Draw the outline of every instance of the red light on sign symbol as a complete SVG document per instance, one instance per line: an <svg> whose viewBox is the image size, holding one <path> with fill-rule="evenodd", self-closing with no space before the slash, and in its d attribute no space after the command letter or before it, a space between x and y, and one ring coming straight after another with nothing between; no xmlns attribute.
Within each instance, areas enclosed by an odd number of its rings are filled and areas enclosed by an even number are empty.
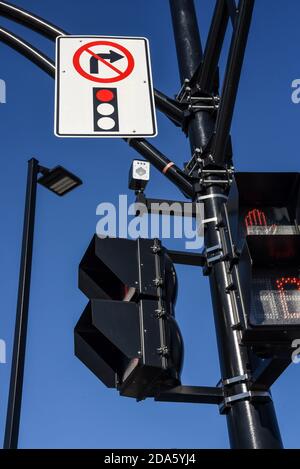
<svg viewBox="0 0 300 469"><path fill-rule="evenodd" d="M105 102L109 102L113 100L114 96L114 94L111 90L107 89L102 89L98 91L97 90L96 97L99 101Z"/></svg>
<svg viewBox="0 0 300 469"><path fill-rule="evenodd" d="M280 279L276 280L276 286L278 290L279 290L281 303L284 311L284 317L285 319L289 319L292 315L294 313L289 312L286 296L287 292L286 287L291 286L289 287L293 287L293 291L294 290L300 291L300 279L296 277L283 277Z"/></svg>

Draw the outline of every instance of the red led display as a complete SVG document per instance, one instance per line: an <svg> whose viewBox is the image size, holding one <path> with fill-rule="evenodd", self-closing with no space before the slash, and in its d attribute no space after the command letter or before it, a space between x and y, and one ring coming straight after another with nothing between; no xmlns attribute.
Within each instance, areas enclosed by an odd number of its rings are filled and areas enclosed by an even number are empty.
<svg viewBox="0 0 300 469"><path fill-rule="evenodd" d="M293 313L290 312L288 306L286 295L289 295L291 291L296 290L300 291L300 279L296 277L283 277L281 278L276 280L276 286L279 291L280 295L280 299L284 314L284 318L288 319Z"/></svg>
<svg viewBox="0 0 300 469"><path fill-rule="evenodd" d="M265 212L256 208L249 211L245 217L245 225L247 234L275 234L277 230L277 225L270 222L268 222ZM259 228L256 231L255 228Z"/></svg>
<svg viewBox="0 0 300 469"><path fill-rule="evenodd" d="M257 209L252 209L254 210L249 211L245 218L246 229L247 228L251 226L267 226L267 222L266 217L264 212Z"/></svg>

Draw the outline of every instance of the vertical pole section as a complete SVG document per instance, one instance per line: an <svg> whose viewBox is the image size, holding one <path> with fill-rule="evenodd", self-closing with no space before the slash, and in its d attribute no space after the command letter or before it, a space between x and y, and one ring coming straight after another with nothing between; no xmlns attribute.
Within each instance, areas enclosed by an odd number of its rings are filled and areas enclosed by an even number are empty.
<svg viewBox="0 0 300 469"><path fill-rule="evenodd" d="M18 445L19 430L22 396L27 331L31 273L33 244L36 199L37 177L39 170L39 162L34 158L28 161L28 170L25 209L23 231L22 248L20 270L16 318L14 338L12 362L10 383L4 441L4 449L16 449Z"/></svg>
<svg viewBox="0 0 300 469"><path fill-rule="evenodd" d="M216 163L222 163L224 160L224 155L228 138L230 131L238 89L243 63L245 50L247 43L254 5L254 0L241 0L239 6L239 11L235 26L230 48L230 58L228 61L224 81L224 85L222 91L222 97L217 119L214 139L211 151Z"/></svg>
<svg viewBox="0 0 300 469"><path fill-rule="evenodd" d="M251 374L250 363L247 348L240 345L240 334L233 326L237 308L233 298L226 289L230 282L227 271L225 261L221 260L212 267L210 275L210 284L219 354L222 379L227 379ZM232 448L247 448L251 449L266 448L281 448L282 444L274 408L272 402L252 402L246 399L233 402L227 410L227 421L230 443ZM198 67L202 52L193 0L170 0L170 4L175 38L178 54L178 59L181 79L189 79ZM197 112L190 122L188 130L192 151L198 147L202 147L209 141L216 121L211 115L204 112ZM221 209L221 199L213 196L224 192L222 188L212 184L206 191L212 197L205 200L205 218L214 219L219 216ZM205 246L209 247L221 244L224 250L228 248L219 233L217 223L212 222L207 225L205 233ZM242 384L232 384L227 389L231 396L240 395L247 390L247 383L243 382Z"/></svg>

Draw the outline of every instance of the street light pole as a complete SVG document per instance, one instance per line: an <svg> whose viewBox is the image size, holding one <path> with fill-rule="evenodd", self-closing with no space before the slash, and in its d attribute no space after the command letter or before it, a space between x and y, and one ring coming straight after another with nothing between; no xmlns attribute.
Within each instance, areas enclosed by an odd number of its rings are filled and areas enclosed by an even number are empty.
<svg viewBox="0 0 300 469"><path fill-rule="evenodd" d="M240 332L233 327L233 319L235 315L237 306L227 288L230 282L226 262L220 255L220 260L210 267L210 284L223 385L226 381L226 390L231 398L230 405L226 409L227 424L231 448L247 448L251 449L268 448L282 448L282 442L272 401L258 402L251 401L248 394L251 372L249 350L240 344ZM202 50L193 0L170 0L170 5L172 17L181 81L190 80L199 67L202 57ZM205 205L205 218L212 221L206 224L205 237L205 244L206 248L222 246L224 252L229 252L226 240L221 238L218 226L219 215L226 196L224 189L218 184L211 182L206 189L206 194L200 198ZM217 123L212 114L204 111L199 111L194 114L188 125L188 133L193 154L197 148L203 149L214 136L214 130ZM236 68L233 67L233 62L229 63L226 74L238 80L243 60L243 47L247 38L250 24L253 5L253 0L243 0L240 4L248 15L244 24L243 37L237 37L241 42L232 44L233 58ZM233 109L232 104L233 94L237 92L237 86L230 88L231 96L230 104L224 109L220 116L224 116L228 110L226 125L228 131ZM219 157L218 165L224 163L220 157L220 143L218 139L217 144L217 154L211 155ZM222 152L226 151L223 140ZM230 94L225 92L226 97Z"/></svg>
<svg viewBox="0 0 300 469"><path fill-rule="evenodd" d="M22 244L20 268L18 293L16 317L13 349L11 373L6 421L5 428L4 445L4 449L16 449L18 444L24 372L28 318L30 295L30 290L34 232L36 201L37 184L39 183L58 195L61 196L65 194L82 183L80 179L60 166L50 170L39 165L39 161L32 157L28 162L27 182ZM39 172L43 175L38 179Z"/></svg>
<svg viewBox="0 0 300 469"><path fill-rule="evenodd" d="M16 317L13 352L8 405L4 441L4 449L8 449L17 448L18 440L20 417L24 371L26 343L27 332L29 301L33 246L37 183L37 178L39 171L39 162L33 158L28 161L28 168L26 196L21 259Z"/></svg>

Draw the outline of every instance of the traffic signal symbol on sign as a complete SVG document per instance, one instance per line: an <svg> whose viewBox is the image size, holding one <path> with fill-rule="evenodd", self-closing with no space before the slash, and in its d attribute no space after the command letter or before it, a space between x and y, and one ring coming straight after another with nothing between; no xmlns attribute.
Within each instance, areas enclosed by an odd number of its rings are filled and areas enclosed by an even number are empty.
<svg viewBox="0 0 300 469"><path fill-rule="evenodd" d="M112 131L119 131L119 125L118 105L117 88L98 88L93 88L93 98L94 120L94 130L99 132Z"/></svg>

